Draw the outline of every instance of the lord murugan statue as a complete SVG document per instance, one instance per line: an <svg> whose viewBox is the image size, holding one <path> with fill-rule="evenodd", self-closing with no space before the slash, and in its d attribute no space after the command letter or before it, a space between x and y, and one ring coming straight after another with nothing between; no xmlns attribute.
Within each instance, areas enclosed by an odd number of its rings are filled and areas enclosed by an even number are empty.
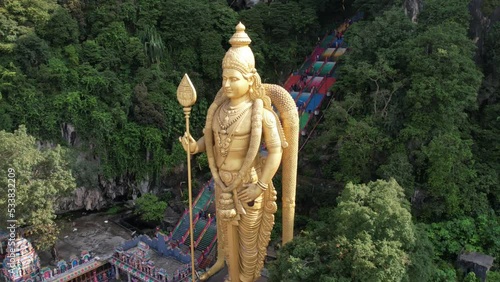
<svg viewBox="0 0 500 282"><path fill-rule="evenodd" d="M251 40L246 33L243 24L239 23L236 27L236 31L229 41L231 45L222 62L222 86L208 110L202 137L197 141L187 132L180 139L184 149L192 154L206 152L215 187L218 248L217 260L213 266L200 277L204 281L227 265L229 274L225 281L256 281L260 276L274 224L274 215L277 210L277 195L272 180L282 163L282 186L283 244L292 241L293 234L299 126L298 112L294 101L288 92L279 85L262 84L261 79L255 68L255 61L253 53L249 46Z"/></svg>

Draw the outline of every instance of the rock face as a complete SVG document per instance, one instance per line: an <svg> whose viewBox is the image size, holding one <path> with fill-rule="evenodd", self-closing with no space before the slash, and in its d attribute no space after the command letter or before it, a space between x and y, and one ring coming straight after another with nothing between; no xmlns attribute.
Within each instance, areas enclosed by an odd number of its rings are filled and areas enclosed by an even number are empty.
<svg viewBox="0 0 500 282"><path fill-rule="evenodd" d="M469 4L469 8L471 19L469 30L469 37L473 39L477 46L476 61L477 63L482 64L482 60L484 39L491 26L500 20L500 6L496 7L489 15L484 14L483 7L485 1L492 1L490 0L471 0ZM405 0L403 3L403 8L407 16L415 23L418 21L418 15L425 7L425 0Z"/></svg>
<svg viewBox="0 0 500 282"><path fill-rule="evenodd" d="M81 169L80 174L85 174L85 184L79 187L70 195L58 199L55 208L56 212L65 212L79 210L99 210L105 208L111 204L113 200L118 197L128 195L127 187L132 186L122 178L112 179L105 179L94 169L98 167L100 161L98 156L91 156L83 150L80 150L76 162ZM80 140L76 130L72 124L66 123L61 123L61 136L67 143L67 145L79 148L84 145ZM53 147L55 144L39 142L38 147L41 149L47 147ZM147 190L149 182L144 180L138 186L142 187L141 191Z"/></svg>
<svg viewBox="0 0 500 282"><path fill-rule="evenodd" d="M61 135L62 137L69 145L74 146L78 144L77 135L74 126L68 123L65 123L61 124Z"/></svg>
<svg viewBox="0 0 500 282"><path fill-rule="evenodd" d="M230 6L235 9L238 10L249 8L259 3L260 2L268 3L272 1L273 0L229 0L227 1Z"/></svg>
<svg viewBox="0 0 500 282"><path fill-rule="evenodd" d="M97 210L101 209L106 206L107 202L102 193L100 189L90 189L83 187L78 187L73 193L73 195L59 199L57 203L56 212L62 212L86 209L84 210Z"/></svg>
<svg viewBox="0 0 500 282"><path fill-rule="evenodd" d="M493 11L491 15L485 15L482 9L484 0L471 0L469 5L469 9L471 16L471 21L469 31L469 36L473 39L476 44L478 48L476 54L476 63L483 64L482 57L483 53L484 39L489 30L496 22L500 21L500 6L497 6Z"/></svg>
<svg viewBox="0 0 500 282"><path fill-rule="evenodd" d="M112 200L118 197L118 196L122 196L127 195L126 186L122 178L118 179L110 180L102 178L104 177L99 177L99 185L103 191L103 195L104 194L106 198L108 198Z"/></svg>
<svg viewBox="0 0 500 282"><path fill-rule="evenodd" d="M412 22L416 23L418 15L422 9L423 5L422 4L423 0L405 0L403 4L403 8L406 15L411 18Z"/></svg>

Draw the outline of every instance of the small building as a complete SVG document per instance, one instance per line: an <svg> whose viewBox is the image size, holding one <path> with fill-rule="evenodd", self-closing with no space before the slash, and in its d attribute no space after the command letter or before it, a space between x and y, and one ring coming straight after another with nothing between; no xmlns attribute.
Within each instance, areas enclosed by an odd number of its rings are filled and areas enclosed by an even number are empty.
<svg viewBox="0 0 500 282"><path fill-rule="evenodd" d="M157 233L157 238L152 239L145 235L141 235L130 241L125 242L123 246L118 247L109 262L115 267L116 279L122 278L127 281L160 282L167 282L184 280L190 275L190 256L185 249L175 246L173 247L165 241L163 235Z"/></svg>
<svg viewBox="0 0 500 282"><path fill-rule="evenodd" d="M61 260L57 263L57 268L46 267L40 268L40 260L35 250L27 239L20 237L10 241L6 239L5 250L6 254L3 262L3 266L0 270L5 281L10 282L36 282L40 281L53 282L107 282L112 280L115 276L114 270L111 265L107 260L100 260L91 256L88 251L82 251L79 257L73 255L69 261Z"/></svg>
<svg viewBox="0 0 500 282"><path fill-rule="evenodd" d="M459 256L458 261L458 265L465 273L474 272L476 276L482 281L486 281L487 273L493 264L494 258L490 256L484 254L473 252L468 253L463 253Z"/></svg>
<svg viewBox="0 0 500 282"><path fill-rule="evenodd" d="M40 261L38 256L31 244L27 239L20 237L13 239L9 238L7 245L6 254L3 264L2 274L6 281L11 282L29 281L32 280L40 274Z"/></svg>
<svg viewBox="0 0 500 282"><path fill-rule="evenodd" d="M0 269L2 269L4 260L7 253L7 244L9 235L8 232L1 230L0 231Z"/></svg>

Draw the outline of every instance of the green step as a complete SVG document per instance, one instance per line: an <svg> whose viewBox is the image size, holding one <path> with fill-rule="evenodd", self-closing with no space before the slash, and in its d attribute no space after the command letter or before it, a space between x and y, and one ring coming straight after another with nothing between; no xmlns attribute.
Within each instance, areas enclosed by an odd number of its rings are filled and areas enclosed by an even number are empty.
<svg viewBox="0 0 500 282"><path fill-rule="evenodd" d="M307 123L309 119L310 114L306 112L304 112L300 117L299 122L301 131L303 129L304 129L307 124Z"/></svg>

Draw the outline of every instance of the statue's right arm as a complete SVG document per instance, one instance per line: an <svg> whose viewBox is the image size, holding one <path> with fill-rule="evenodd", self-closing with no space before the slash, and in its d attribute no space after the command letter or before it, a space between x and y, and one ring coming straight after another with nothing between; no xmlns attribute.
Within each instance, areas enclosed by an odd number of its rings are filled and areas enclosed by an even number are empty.
<svg viewBox="0 0 500 282"><path fill-rule="evenodd" d="M190 154L195 154L200 153L205 151L205 144L204 137L202 137L197 141L195 141L193 137L190 134L186 133L181 137L179 137L179 141L180 141L183 147L186 152L190 152Z"/></svg>
<svg viewBox="0 0 500 282"><path fill-rule="evenodd" d="M197 150L196 150L195 154L197 153L201 153L206 151L204 136L202 136L197 142L196 147L197 145Z"/></svg>

